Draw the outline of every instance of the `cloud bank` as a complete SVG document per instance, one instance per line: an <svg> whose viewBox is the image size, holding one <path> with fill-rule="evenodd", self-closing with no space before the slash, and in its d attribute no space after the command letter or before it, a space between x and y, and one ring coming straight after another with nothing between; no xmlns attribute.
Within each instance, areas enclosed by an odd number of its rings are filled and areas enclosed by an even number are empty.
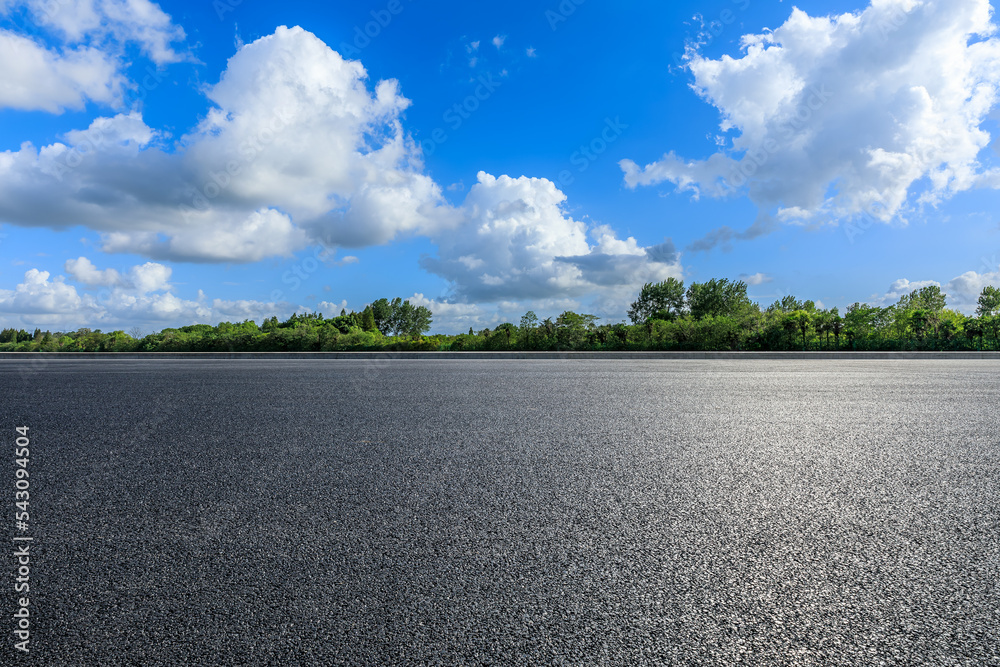
<svg viewBox="0 0 1000 667"><path fill-rule="evenodd" d="M146 0L9 0L0 4L0 18L24 10L40 34L19 34L13 31L0 29L0 62L4 63L4 85L0 85L0 109L37 110L53 113L82 109L88 101L114 107L120 104L129 85L124 74L127 64L123 49L134 44L158 67L191 58L188 54L173 47L187 36L159 6Z"/></svg>
<svg viewBox="0 0 1000 667"><path fill-rule="evenodd" d="M903 220L908 206L933 205L958 193L979 187L1000 187L999 171L980 162L980 155L991 141L982 125L997 103L1000 50L989 0L874 0L864 11L816 18L796 8L784 24L772 32L742 37L742 56L708 59L692 48L685 58L697 93L720 111L725 148L704 159L686 159L671 152L643 167L630 159L620 162L628 188L671 182L680 191L713 197L748 196L761 211L755 231L765 233L779 223L839 222L866 215L880 221ZM712 232L693 248L703 250L737 238L751 238L760 234L723 228Z"/></svg>
<svg viewBox="0 0 1000 667"><path fill-rule="evenodd" d="M213 108L192 130L176 141L147 124L138 111L97 118L85 129L67 133L61 142L0 153L0 221L62 230L79 224L99 233L103 252L137 254L155 261L246 263L291 255L309 246L357 248L385 244L404 237L424 236L436 244L439 252L422 260L423 267L449 281L448 303L529 299L570 299L589 295L609 304L645 282L682 274L679 255L670 243L642 248L633 238L619 239L609 227L576 221L563 211L565 196L550 180L481 173L463 204L453 205L444 200L440 186L425 172L420 149L403 129L402 114L410 105L393 79L370 84L361 62L346 60L305 29L280 27L273 34L239 48L217 83L205 90ZM84 285L122 285L134 278L100 272L80 259L66 269Z"/></svg>

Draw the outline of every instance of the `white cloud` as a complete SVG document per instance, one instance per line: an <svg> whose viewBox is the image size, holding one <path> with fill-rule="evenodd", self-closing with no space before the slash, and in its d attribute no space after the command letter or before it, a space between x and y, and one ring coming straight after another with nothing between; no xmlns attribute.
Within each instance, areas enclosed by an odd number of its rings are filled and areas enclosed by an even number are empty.
<svg viewBox="0 0 1000 667"><path fill-rule="evenodd" d="M142 294L170 289L169 279L172 273L171 268L161 264L150 262L132 267L124 276L115 269L110 269L99 270L87 257L80 257L76 259L67 260L65 264L65 270L71 279L89 287L119 287L135 291Z"/></svg>
<svg viewBox="0 0 1000 667"><path fill-rule="evenodd" d="M107 49L110 42L121 44L128 42L138 44L144 53L159 66L177 62L189 57L174 50L171 44L185 40L186 35L158 5L146 0L24 0L8 2L8 9L20 5L26 5L35 23L52 31L71 44L86 43Z"/></svg>
<svg viewBox="0 0 1000 667"><path fill-rule="evenodd" d="M747 193L763 215L788 223L846 219L866 214L885 222L904 214L908 207L935 203L973 187L998 187L1000 174L978 162L991 137L981 126L998 100L997 72L1000 68L1000 42L995 37L989 0L875 0L862 12L814 18L795 8L787 22L772 32L744 36L742 57L710 59L691 49L686 56L696 91L721 112L723 132L734 131L731 150L720 151L703 160L684 160L672 152L642 169L630 159L621 163L628 187L670 182L680 190L717 197ZM705 240L707 246L739 236L730 232Z"/></svg>
<svg viewBox="0 0 1000 667"><path fill-rule="evenodd" d="M872 296L872 303L885 307L897 303L901 297L909 294L914 291L933 286L940 287L941 283L932 280L922 281L910 281L906 279L900 279L893 282L885 294Z"/></svg>
<svg viewBox="0 0 1000 667"><path fill-rule="evenodd" d="M290 304L270 302L263 302L252 300L232 300L212 299L211 318L208 323L215 324L222 321L239 322L247 320L261 321L272 316L277 316L283 320L291 315Z"/></svg>
<svg viewBox="0 0 1000 667"><path fill-rule="evenodd" d="M609 297L632 291L645 282L680 276L679 258L671 243L641 248L633 238L619 239L608 226L591 227L566 215L562 208L566 196L547 179L499 177L480 172L462 207L463 223L445 234L433 238L439 246L438 258L425 257L422 261L424 268L450 281L455 299L460 302L573 298L588 294Z"/></svg>
<svg viewBox="0 0 1000 667"><path fill-rule="evenodd" d="M422 265L450 282L448 304L464 304L480 300L520 308L526 302L541 308L576 308L617 313L642 283L681 275L679 256L670 242L644 248L633 238L620 239L610 227L584 224L562 211L566 196L549 180L481 174L460 208L445 203L439 186L425 173L418 149L403 132L400 116L409 105L394 81L380 81L370 90L362 64L344 59L302 28L278 28L274 34L242 47L207 95L214 106L196 128L172 145L167 134L148 127L138 112L96 119L87 130L67 133L63 142L0 153L0 219L24 226L59 228L83 225L101 233L105 252L137 253L151 259L216 262L252 262L275 256L288 256L307 245L358 247L386 243L402 236L423 235L439 246L437 256L425 258ZM100 270L82 257L67 264L67 272L85 285L112 287L115 295L108 312L208 318L214 310L205 301L185 302L169 292L169 272ZM358 261L349 255L341 263Z"/></svg>
<svg viewBox="0 0 1000 667"><path fill-rule="evenodd" d="M86 257L67 260L65 264L65 270L72 280L88 286L103 286L108 287L121 284L122 278L118 271L112 269L100 270Z"/></svg>
<svg viewBox="0 0 1000 667"><path fill-rule="evenodd" d="M8 0L0 4L0 18L24 6L34 26L50 32L49 44L39 35L0 29L0 62L4 63L3 83L0 87L0 108L46 111L52 113L81 109L89 102L115 107L120 106L127 83L124 72L129 64L124 57L124 45L134 42L158 67L190 58L189 54L176 52L172 44L185 40L185 34L159 6L146 0Z"/></svg>
<svg viewBox="0 0 1000 667"><path fill-rule="evenodd" d="M969 314L974 312L978 304L978 300L984 287L991 286L1000 288L1000 271L988 273L978 273L974 271L970 271L949 281L943 289L949 296L949 305Z"/></svg>
<svg viewBox="0 0 1000 667"><path fill-rule="evenodd" d="M111 57L96 49L83 47L58 53L29 38L0 29L0 62L4 63L3 81L0 87L0 108L9 108L28 111L39 110L55 113L68 109L82 109L88 100L112 106L121 99L125 78L120 74L118 63Z"/></svg>
<svg viewBox="0 0 1000 667"><path fill-rule="evenodd" d="M496 35L492 40L493 45L499 50L504 44L507 38L507 35Z"/></svg>
<svg viewBox="0 0 1000 667"><path fill-rule="evenodd" d="M758 286L764 284L773 282L773 277L763 273L758 273L750 275L744 273L739 278L749 286Z"/></svg>
<svg viewBox="0 0 1000 667"><path fill-rule="evenodd" d="M166 240L160 240L155 233L112 232L105 235L102 249L106 252L121 252L136 253L155 258L180 260L220 262L251 262L274 256L289 257L308 242L306 234L294 226L288 216L271 209L253 212L246 217L201 213L193 214L192 219L205 221L204 227L194 233L178 234Z"/></svg>
<svg viewBox="0 0 1000 667"><path fill-rule="evenodd" d="M30 269L24 274L24 281L12 290L0 290L0 312L36 315L63 315L80 313L85 307L92 304L83 299L72 285L68 285L61 275L50 281L50 272Z"/></svg>
<svg viewBox="0 0 1000 667"><path fill-rule="evenodd" d="M210 299L200 290L196 300L185 299L175 294L169 280L173 269L164 265L151 262L134 266L120 272L113 269L99 269L86 257L66 262L66 271L70 278L84 286L82 294L62 276L52 277L49 272L32 269L26 272L23 281L12 290L0 290L0 325L29 328L40 327L58 330L72 330L82 326L106 330L127 329L140 324L149 330L197 323L216 324L222 321L262 320L273 315L283 319L306 308L285 302L265 302L250 300Z"/></svg>
<svg viewBox="0 0 1000 667"><path fill-rule="evenodd" d="M970 271L954 278L943 285L935 280L915 281L901 279L894 282L885 294L872 296L870 303L884 307L897 303L902 296L907 295L916 290L931 286L939 286L947 297L948 308L955 309L967 314L973 314L978 304L978 299L984 287L989 286L1000 287L1000 270L992 272L982 273Z"/></svg>
<svg viewBox="0 0 1000 667"><path fill-rule="evenodd" d="M173 23L171 17L163 11L158 5L147 0L104 0L99 3L104 17L103 24L113 31L120 41L128 41L138 43L145 54L159 66L188 59L187 54L177 52L171 45L176 42L182 42L186 37L184 30Z"/></svg>
<svg viewBox="0 0 1000 667"><path fill-rule="evenodd" d="M530 47L526 49L526 53L527 57L532 58L538 57L537 56L537 52L535 48L534 47Z"/></svg>
<svg viewBox="0 0 1000 667"><path fill-rule="evenodd" d="M345 300L340 301L342 302L336 303L326 301L322 301L317 304L317 310L325 316L323 317L334 317L339 316L340 312L347 309L349 303Z"/></svg>
<svg viewBox="0 0 1000 667"><path fill-rule="evenodd" d="M417 293L408 299L415 306L421 306L429 308L433 314L432 331L438 333L464 333L471 327L477 331L501 323L496 310L487 311L477 304L461 303L454 303L425 297L422 293Z"/></svg>
<svg viewBox="0 0 1000 667"><path fill-rule="evenodd" d="M0 153L0 218L15 224L59 228L80 224L104 233L104 251L140 253L154 259L249 262L272 256L287 256L311 242L354 247L386 243L404 234L428 234L458 223L457 215L444 203L439 186L423 172L419 151L404 134L398 117L409 105L394 81L380 81L370 93L365 83L367 75L360 63L346 60L302 28L279 28L274 34L247 45L232 58L219 83L206 92L215 106L197 127L176 146L165 146L163 135L146 126L138 113L96 119L87 131L68 133L67 142Z"/></svg>
<svg viewBox="0 0 1000 667"><path fill-rule="evenodd" d="M465 333L471 328L476 332L486 328L492 329L504 322L518 324L522 315L531 309L542 320L550 317L554 320L558 315L567 310L580 311L585 310L579 301L570 299L545 299L518 301L499 301L487 307L483 305L428 298L423 293L418 293L408 298L412 305L428 307L433 313L432 333L456 334Z"/></svg>
<svg viewBox="0 0 1000 667"><path fill-rule="evenodd" d="M161 291L170 289L169 279L172 273L172 269L162 264L148 262L142 265L132 267L128 274L127 283L140 294Z"/></svg>

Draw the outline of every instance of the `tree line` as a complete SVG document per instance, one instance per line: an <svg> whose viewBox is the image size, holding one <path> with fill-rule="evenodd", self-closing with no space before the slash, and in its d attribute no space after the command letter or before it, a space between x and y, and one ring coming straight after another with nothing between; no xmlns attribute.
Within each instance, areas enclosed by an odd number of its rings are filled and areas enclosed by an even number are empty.
<svg viewBox="0 0 1000 667"><path fill-rule="evenodd" d="M172 352L281 351L586 351L619 350L763 351L822 350L895 351L922 350L1000 350L1000 289L984 287L974 317L947 308L947 296L936 286L921 288L901 297L897 303L883 307L855 302L842 315L838 308L822 309L813 302L788 295L764 308L749 299L745 282L714 279L686 286L682 280L672 279L644 285L627 312L631 323L600 324L597 316L570 311L542 320L532 311L517 322L456 335L427 335L434 317L430 309L399 298L377 300L358 313L345 311L327 319L320 313L294 314L283 322L272 316L259 325L251 319L240 323L198 324L146 334L136 329L106 333L83 328L73 332L28 331L9 328L0 331L0 351Z"/></svg>

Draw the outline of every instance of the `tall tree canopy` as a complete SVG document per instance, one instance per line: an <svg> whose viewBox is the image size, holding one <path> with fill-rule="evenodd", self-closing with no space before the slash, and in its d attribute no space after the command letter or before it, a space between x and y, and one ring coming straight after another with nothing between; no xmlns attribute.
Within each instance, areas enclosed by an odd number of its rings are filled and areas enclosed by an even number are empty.
<svg viewBox="0 0 1000 667"><path fill-rule="evenodd" d="M690 313L694 319L699 320L709 316L716 317L733 317L741 314L754 306L747 296L747 285L741 281L731 282L727 279L713 279L705 283L693 283L687 290L687 302Z"/></svg>
<svg viewBox="0 0 1000 667"><path fill-rule="evenodd" d="M673 319L681 314L684 308L685 295L684 282L671 277L664 281L657 283L645 283L636 301L631 304L628 315L632 322L636 324L645 322L653 318L668 320Z"/></svg>

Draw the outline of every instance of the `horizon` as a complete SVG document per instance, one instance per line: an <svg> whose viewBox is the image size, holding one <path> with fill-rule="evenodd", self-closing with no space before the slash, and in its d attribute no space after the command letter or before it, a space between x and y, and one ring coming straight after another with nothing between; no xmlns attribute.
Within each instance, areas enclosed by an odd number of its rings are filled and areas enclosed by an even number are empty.
<svg viewBox="0 0 1000 667"><path fill-rule="evenodd" d="M780 1L640 2L632 12L581 0L490 6L387 0L332 7L293 2L261 7L235 0L208 2L59 3L11 0L0 6L0 49L9 56L0 105L0 328L52 331L162 329L315 312L361 311L376 299L400 297L434 312L433 333L452 334L516 321L528 310L545 317L569 310L621 322L644 284L678 277L688 284L716 278L745 282L761 307L790 294L842 312L855 301L887 307L915 289L940 285L951 308L970 315L984 286L1000 286L1000 226L994 212L1000 183L997 104L1000 51L993 6L985 0L815 2L800 10Z"/></svg>

